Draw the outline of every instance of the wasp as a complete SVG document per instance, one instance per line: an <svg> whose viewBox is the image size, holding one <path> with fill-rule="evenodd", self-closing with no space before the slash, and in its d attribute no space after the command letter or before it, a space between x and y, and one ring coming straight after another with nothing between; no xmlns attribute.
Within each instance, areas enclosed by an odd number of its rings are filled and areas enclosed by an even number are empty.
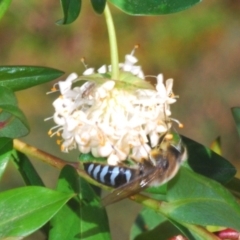
<svg viewBox="0 0 240 240"><path fill-rule="evenodd" d="M181 140L174 144L172 141L165 137L157 146L152 149L149 153L148 159L144 159L133 167L125 166L113 166L92 162L88 162L84 163L84 170L94 179L99 182L103 184L117 189L102 199L102 205L105 206L116 202L136 194L146 188L152 186L158 186L162 185L167 182L175 176L178 171L180 167L182 162L186 159L186 149Z"/></svg>

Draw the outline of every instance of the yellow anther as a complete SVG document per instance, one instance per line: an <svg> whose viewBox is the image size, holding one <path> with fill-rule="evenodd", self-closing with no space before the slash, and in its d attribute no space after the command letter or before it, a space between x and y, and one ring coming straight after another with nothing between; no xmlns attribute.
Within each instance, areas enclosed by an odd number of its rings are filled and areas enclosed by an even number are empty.
<svg viewBox="0 0 240 240"><path fill-rule="evenodd" d="M179 128L184 128L184 125L181 123L178 124Z"/></svg>
<svg viewBox="0 0 240 240"><path fill-rule="evenodd" d="M58 89L56 87L52 87L51 90L53 92L57 91Z"/></svg>
<svg viewBox="0 0 240 240"><path fill-rule="evenodd" d="M166 134L165 138L166 140L170 140L173 139L173 134L169 133L167 134Z"/></svg>

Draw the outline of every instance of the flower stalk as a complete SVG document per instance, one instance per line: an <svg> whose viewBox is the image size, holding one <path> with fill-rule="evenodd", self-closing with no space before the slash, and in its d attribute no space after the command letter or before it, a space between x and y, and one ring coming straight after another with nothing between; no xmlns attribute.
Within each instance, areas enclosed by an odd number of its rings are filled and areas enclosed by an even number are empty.
<svg viewBox="0 0 240 240"><path fill-rule="evenodd" d="M118 52L116 35L115 28L114 26L112 16L108 5L107 3L104 12L105 17L108 31L109 37L110 50L111 60L112 70L111 75L112 79L117 80L119 76L119 67Z"/></svg>

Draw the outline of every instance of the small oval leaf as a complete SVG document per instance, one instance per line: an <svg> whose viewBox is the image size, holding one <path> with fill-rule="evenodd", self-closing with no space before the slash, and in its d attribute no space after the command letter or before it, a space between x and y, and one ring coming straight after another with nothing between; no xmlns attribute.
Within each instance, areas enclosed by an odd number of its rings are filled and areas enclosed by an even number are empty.
<svg viewBox="0 0 240 240"><path fill-rule="evenodd" d="M219 137L218 137L211 143L210 148L210 149L216 153L221 156L222 154L221 142L221 138Z"/></svg>
<svg viewBox="0 0 240 240"><path fill-rule="evenodd" d="M166 205L162 206L164 211L166 211L168 216L178 222L193 224L204 226L211 225L229 227L235 229L240 230L240 206L230 192L217 182L215 181L195 173L183 167L180 170L178 175L168 184L167 201Z"/></svg>
<svg viewBox="0 0 240 240"><path fill-rule="evenodd" d="M80 205L78 197L76 196L69 201L50 221L50 230L48 238L49 240L68 239L73 239L79 235L80 228L81 222L79 214L80 210ZM58 181L57 190L62 192L69 193L74 193L78 194L80 192L79 177L76 171L73 167L66 165L61 171Z"/></svg>
<svg viewBox="0 0 240 240"><path fill-rule="evenodd" d="M26 185L39 186L44 186L44 184L42 180L38 174L34 167L26 155L18 151L13 151L12 154L14 161L24 181Z"/></svg>
<svg viewBox="0 0 240 240"><path fill-rule="evenodd" d="M231 180L234 176L236 174L236 170L234 166L229 162L221 156L212 151L208 148L196 142L195 141L184 136L181 136L184 143L187 147L188 153L188 159L187 164L196 172L224 184Z"/></svg>
<svg viewBox="0 0 240 240"><path fill-rule="evenodd" d="M85 180L79 178L76 169L70 166L65 166L62 170L59 177L57 189L62 192L71 193L77 193L78 195L69 201L54 217L51 221L51 229L49 235L49 240L67 239L83 239L96 240L94 239L105 240L110 239L110 235L109 230L107 217L105 209L100 206L99 202L99 198L94 191L90 186Z"/></svg>
<svg viewBox="0 0 240 240"><path fill-rule="evenodd" d="M96 240L94 239L102 240L106 240L111 239L106 210L101 206L99 197L89 183L87 182L82 178L80 178L80 183L81 191L79 195L79 196L81 203L80 215L81 221L81 236L83 239Z"/></svg>
<svg viewBox="0 0 240 240"><path fill-rule="evenodd" d="M1 19L9 7L12 0L1 0L0 3L0 19Z"/></svg>
<svg viewBox="0 0 240 240"><path fill-rule="evenodd" d="M49 221L73 195L55 191L46 188L40 187L32 186L30 187L24 187L11 190L0 193L0 239L16 237L23 237L27 236L41 227L48 221Z"/></svg>
<svg viewBox="0 0 240 240"><path fill-rule="evenodd" d="M13 143L12 139L8 138L0 138L0 180L2 176L10 159L11 159L11 155L12 151Z"/></svg>
<svg viewBox="0 0 240 240"><path fill-rule="evenodd" d="M81 8L81 0L61 0L61 4L64 16L63 19L58 20L56 23L56 24L61 25L69 24L75 21L79 15Z"/></svg>
<svg viewBox="0 0 240 240"><path fill-rule="evenodd" d="M106 2L106 0L91 0L92 5L94 10L95 10L96 13L101 14L102 14L105 8Z"/></svg>
<svg viewBox="0 0 240 240"><path fill-rule="evenodd" d="M3 86L8 88L12 90L12 91L16 91L25 89L53 80L63 75L65 73L61 71L56 69L44 67L36 66L3 66L1 67L0 68L0 86Z"/></svg>
<svg viewBox="0 0 240 240"><path fill-rule="evenodd" d="M105 78L103 75L99 74L93 74L89 76L81 76L76 79L74 84L78 83L79 79L81 81L90 81L100 85L101 84L102 84L109 80L115 82L115 87L119 89L123 89L129 91L134 91L137 89L144 89L155 90L155 88L153 85L146 81L137 77L132 74L128 72L124 72L122 71L119 76L119 80L114 80L109 78Z"/></svg>
<svg viewBox="0 0 240 240"><path fill-rule="evenodd" d="M26 117L25 116L21 110L17 107L17 102L16 98L14 94L10 89L3 87L0 86L0 137L16 138L24 136L29 133L29 128Z"/></svg>
<svg viewBox="0 0 240 240"><path fill-rule="evenodd" d="M202 1L200 0L180 0L182 1L176 0L149 0L145 1L141 0L110 0L110 2L123 11L129 14L134 15L157 15L173 13L187 9L200 2Z"/></svg>
<svg viewBox="0 0 240 240"><path fill-rule="evenodd" d="M237 129L239 137L240 135L240 107L233 107L235 108L231 108L232 113Z"/></svg>

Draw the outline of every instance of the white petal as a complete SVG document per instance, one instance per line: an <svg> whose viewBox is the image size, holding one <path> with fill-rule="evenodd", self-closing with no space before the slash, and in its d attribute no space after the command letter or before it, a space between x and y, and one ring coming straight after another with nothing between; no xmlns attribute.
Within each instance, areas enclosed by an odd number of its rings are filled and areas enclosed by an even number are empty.
<svg viewBox="0 0 240 240"><path fill-rule="evenodd" d="M65 93L71 89L72 83L69 81L59 81L58 86L59 84L59 89L61 94L64 95Z"/></svg>
<svg viewBox="0 0 240 240"><path fill-rule="evenodd" d="M102 87L108 91L110 91L114 88L115 84L115 82L113 81L109 81L105 82L103 85L102 83Z"/></svg>
<svg viewBox="0 0 240 240"><path fill-rule="evenodd" d="M115 165L113 166L118 165L119 161L120 161L117 155L113 153L108 157L107 161L109 165Z"/></svg>
<svg viewBox="0 0 240 240"><path fill-rule="evenodd" d="M59 125L63 126L65 123L65 118L60 115L59 115L56 111L53 116L54 122L58 125Z"/></svg>
<svg viewBox="0 0 240 240"><path fill-rule="evenodd" d="M75 80L78 76L76 73L72 73L67 77L66 81L71 82Z"/></svg>
<svg viewBox="0 0 240 240"><path fill-rule="evenodd" d="M142 70L138 72L137 77L138 77L144 80L145 78L143 71Z"/></svg>
<svg viewBox="0 0 240 240"><path fill-rule="evenodd" d="M92 147L91 150L92 155L95 157L100 157L98 150L98 148L96 147Z"/></svg>
<svg viewBox="0 0 240 240"><path fill-rule="evenodd" d="M107 72L107 67L108 66L104 65L97 70L99 72L97 73L103 74Z"/></svg>
<svg viewBox="0 0 240 240"><path fill-rule="evenodd" d="M160 125L158 125L156 129L157 132L159 133L163 133L167 131L168 130L166 126Z"/></svg>
<svg viewBox="0 0 240 240"><path fill-rule="evenodd" d="M132 66L131 71L131 72L133 75L137 75L141 70L141 67L139 66Z"/></svg>
<svg viewBox="0 0 240 240"><path fill-rule="evenodd" d="M80 152L84 154L85 152L85 154L90 152L91 148L86 146L79 146L78 148Z"/></svg>
<svg viewBox="0 0 240 240"><path fill-rule="evenodd" d="M70 118L66 118L66 121L67 131L73 131L78 125L79 124L78 121L75 120L75 119L68 117Z"/></svg>
<svg viewBox="0 0 240 240"><path fill-rule="evenodd" d="M128 153L125 153L125 152L118 149L116 152L116 154L120 161L122 161L126 160L126 159L128 155Z"/></svg>
<svg viewBox="0 0 240 240"><path fill-rule="evenodd" d="M174 98L168 98L167 101L168 104L171 104L176 102L176 99Z"/></svg>
<svg viewBox="0 0 240 240"><path fill-rule="evenodd" d="M159 134L155 131L149 134L149 135L151 146L153 149L156 145L157 147L157 145L159 141Z"/></svg>
<svg viewBox="0 0 240 240"><path fill-rule="evenodd" d="M98 148L98 152L101 157L105 157L109 156L112 152L113 150L112 146L110 142L105 142L105 145L103 146L99 146Z"/></svg>
<svg viewBox="0 0 240 240"><path fill-rule="evenodd" d="M167 94L165 86L163 83L163 75L161 74L160 73L157 77L157 82L156 89L158 92L160 96L160 97L165 98L167 97Z"/></svg>
<svg viewBox="0 0 240 240"><path fill-rule="evenodd" d="M83 75L90 75L94 73L94 68L90 68L86 69L83 73Z"/></svg>
<svg viewBox="0 0 240 240"><path fill-rule="evenodd" d="M143 158L148 159L148 156L151 149L148 144L146 144L136 147L135 146L132 150L132 154L133 158L137 161L141 161L142 159Z"/></svg>
<svg viewBox="0 0 240 240"><path fill-rule="evenodd" d="M172 94L173 80L174 79L168 79L166 82L166 89L168 96L171 92Z"/></svg>
<svg viewBox="0 0 240 240"><path fill-rule="evenodd" d="M137 61L137 58L132 55L128 54L126 55L125 56L125 61L124 65L135 65L133 64L137 63L138 59Z"/></svg>

